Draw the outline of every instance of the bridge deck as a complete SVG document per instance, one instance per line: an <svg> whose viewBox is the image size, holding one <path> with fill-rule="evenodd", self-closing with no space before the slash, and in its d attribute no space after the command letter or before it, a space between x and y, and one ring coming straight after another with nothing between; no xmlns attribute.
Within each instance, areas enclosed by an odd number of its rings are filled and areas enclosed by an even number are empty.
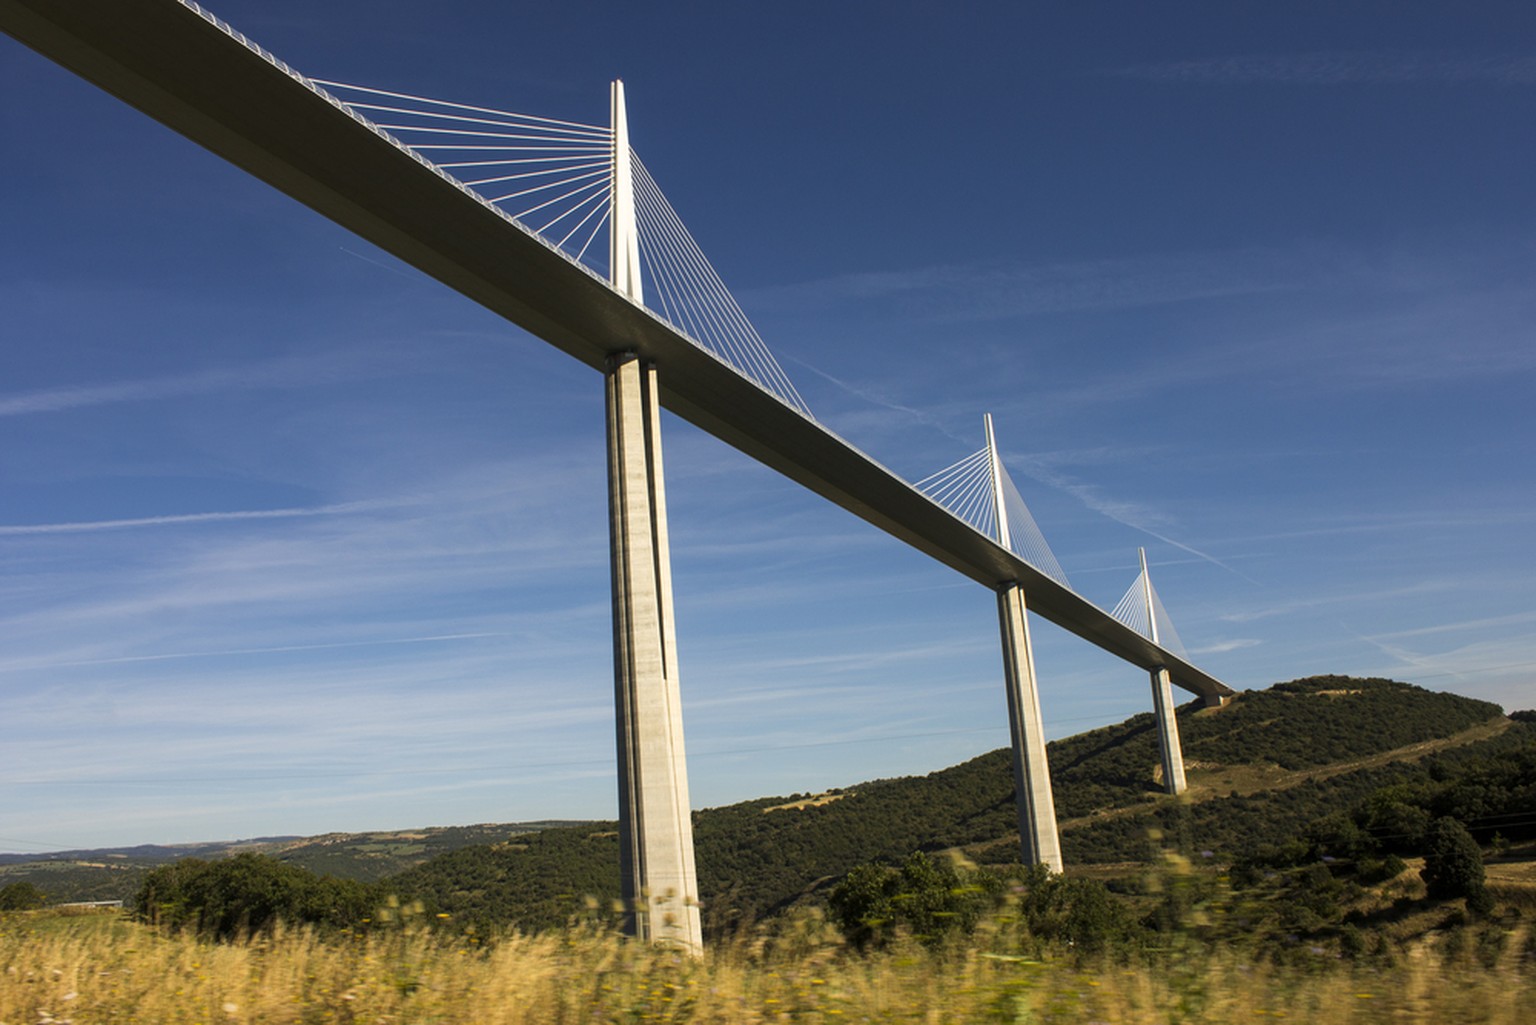
<svg viewBox="0 0 1536 1025"><path fill-rule="evenodd" d="M0 0L0 28L15 38L278 189L592 367L601 369L608 354L633 350L657 362L665 408L887 532L988 587L1016 579L1037 614L1144 670L1166 665L1175 684L1208 699L1233 693L1226 685L1151 641L968 526L860 451L786 405L479 199L343 110L297 75L178 0Z"/></svg>

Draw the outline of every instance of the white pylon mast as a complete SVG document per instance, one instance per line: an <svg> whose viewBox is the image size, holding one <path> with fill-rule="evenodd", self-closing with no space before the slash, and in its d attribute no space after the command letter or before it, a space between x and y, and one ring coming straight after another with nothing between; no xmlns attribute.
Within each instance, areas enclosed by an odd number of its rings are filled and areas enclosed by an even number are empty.
<svg viewBox="0 0 1536 1025"><path fill-rule="evenodd" d="M1153 596L1144 548L1138 548L1141 567L1141 576L1143 585L1144 599L1148 616L1149 636L1154 644L1160 644L1154 606Z"/></svg>
<svg viewBox="0 0 1536 1025"><path fill-rule="evenodd" d="M1150 672L1164 786L1168 794L1181 794L1188 788L1169 673L1166 667L1158 666ZM1144 548L1139 548L1142 588L1148 619L1148 635L1153 644L1161 646L1157 622L1155 602Z"/></svg>
<svg viewBox="0 0 1536 1025"><path fill-rule="evenodd" d="M614 80L611 85L611 125L613 137L612 170L610 186L610 282L615 289L638 303L644 304L638 247L631 153L629 143L624 88L621 80Z"/></svg>
<svg viewBox="0 0 1536 1025"><path fill-rule="evenodd" d="M1011 542L1004 502L1002 469L994 435L991 414L984 415L985 437L988 452L993 494L997 541L1005 549L1011 550Z"/></svg>
<svg viewBox="0 0 1536 1025"><path fill-rule="evenodd" d="M1036 678L1028 627L1024 590L1016 580L998 585L998 605L1009 716L1016 803L1022 855L1026 865L1044 864L1050 871L1061 873L1063 865ZM983 415L995 514L996 540L1004 549L1012 550L1004 497L1003 474L990 413Z"/></svg>

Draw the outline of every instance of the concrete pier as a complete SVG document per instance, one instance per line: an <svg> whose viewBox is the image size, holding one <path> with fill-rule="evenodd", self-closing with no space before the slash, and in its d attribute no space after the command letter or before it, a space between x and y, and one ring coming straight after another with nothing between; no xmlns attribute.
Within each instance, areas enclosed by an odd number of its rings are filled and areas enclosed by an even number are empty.
<svg viewBox="0 0 1536 1025"><path fill-rule="evenodd" d="M1028 627L1024 591L1017 583L1006 583L997 589L1012 749L1017 808L1023 861L1026 865L1045 864L1053 873L1064 871Z"/></svg>
<svg viewBox="0 0 1536 1025"><path fill-rule="evenodd" d="M1179 795L1187 789L1182 753L1172 693L1171 677L1166 667L1156 666L1150 673L1164 787L1170 795ZM1156 605L1151 584L1145 549L1141 547L1138 551L1141 568L1141 578L1149 635L1154 644L1161 644Z"/></svg>
<svg viewBox="0 0 1536 1025"><path fill-rule="evenodd" d="M1187 785L1170 678L1168 671L1160 667L1150 672L1164 785L1167 792L1172 795L1181 794L1187 789Z"/></svg>
<svg viewBox="0 0 1536 1025"><path fill-rule="evenodd" d="M633 917L628 924L633 935L696 952L703 950L683 737L660 437L660 410L655 368L630 353L609 358L606 377L617 744L619 785L622 896Z"/></svg>

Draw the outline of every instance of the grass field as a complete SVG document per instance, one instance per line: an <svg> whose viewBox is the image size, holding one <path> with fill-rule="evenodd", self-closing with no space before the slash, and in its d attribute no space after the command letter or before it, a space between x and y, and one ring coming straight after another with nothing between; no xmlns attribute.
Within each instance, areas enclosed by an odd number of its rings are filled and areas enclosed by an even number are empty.
<svg viewBox="0 0 1536 1025"><path fill-rule="evenodd" d="M1393 964L1364 970L1336 962L1280 969L1238 955L1162 954L1151 964L1077 963L1069 957L1037 961L986 952L1007 946L1006 937L981 935L971 947L936 954L915 946L864 955L845 949L834 931L816 919L803 920L774 936L739 943L694 960L592 931L508 937L484 944L411 929L360 936L325 936L294 930L239 944L217 944L166 934L111 913L66 915L38 912L0 916L0 1025L316 1023L522 1023L995 1022L1124 1023L1181 1022L1406 1023L1519 1025L1529 1021L1536 994L1531 973L1516 962L1525 938L1516 935L1493 964L1424 947L1408 950Z"/></svg>

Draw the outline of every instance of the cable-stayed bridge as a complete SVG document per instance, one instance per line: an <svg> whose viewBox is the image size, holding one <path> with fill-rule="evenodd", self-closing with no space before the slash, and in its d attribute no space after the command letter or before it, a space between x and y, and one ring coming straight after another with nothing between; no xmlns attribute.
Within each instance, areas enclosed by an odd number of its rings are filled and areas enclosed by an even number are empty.
<svg viewBox="0 0 1536 1025"><path fill-rule="evenodd" d="M593 125L308 78L189 0L0 0L0 29L389 252L603 373L606 381L621 825L626 895L636 903L635 932L697 948L699 939L658 411L669 410L997 593L1024 859L1062 868L1026 614L1027 609L1150 673L1163 746L1165 786L1176 792L1184 779L1170 692L1174 683L1215 704L1232 691L1174 650L1166 616L1144 572L1115 611L1106 612L1073 590L1001 463L989 418L983 449L913 485L817 423L630 146L622 85L614 83L609 125Z"/></svg>
<svg viewBox="0 0 1536 1025"><path fill-rule="evenodd" d="M632 297L679 332L805 416L812 413L632 147L626 154L630 187L621 194L615 187L615 126L584 124L314 78L308 80L421 158L604 280L615 281L608 238L615 224L615 206L632 202L631 220L640 266L628 276Z"/></svg>

